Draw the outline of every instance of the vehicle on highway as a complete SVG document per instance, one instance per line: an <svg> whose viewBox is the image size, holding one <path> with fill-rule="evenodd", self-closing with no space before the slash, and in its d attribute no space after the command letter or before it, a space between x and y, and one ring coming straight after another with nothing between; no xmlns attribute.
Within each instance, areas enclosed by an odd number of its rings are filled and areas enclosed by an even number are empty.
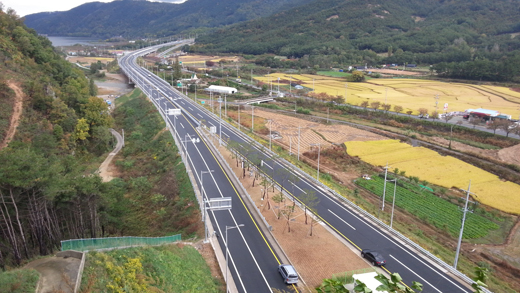
<svg viewBox="0 0 520 293"><path fill-rule="evenodd" d="M298 281L298 275L296 271L292 265L286 264L283 264L279 265L278 270L283 279L286 284L296 284Z"/></svg>
<svg viewBox="0 0 520 293"><path fill-rule="evenodd" d="M364 249L363 251L362 249L361 256L364 258L368 260L375 266L381 266L386 265L386 261L382 255L378 252L370 249Z"/></svg>
<svg viewBox="0 0 520 293"><path fill-rule="evenodd" d="M423 118L428 119L429 118L429 114L420 114L419 113L418 118Z"/></svg>

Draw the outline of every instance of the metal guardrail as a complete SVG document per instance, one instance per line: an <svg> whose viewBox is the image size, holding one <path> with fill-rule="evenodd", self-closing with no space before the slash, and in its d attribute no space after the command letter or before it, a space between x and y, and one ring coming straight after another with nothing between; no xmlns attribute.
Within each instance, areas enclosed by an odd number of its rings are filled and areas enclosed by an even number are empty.
<svg viewBox="0 0 520 293"><path fill-rule="evenodd" d="M160 245L174 242L181 241L181 233L176 235L161 237L135 237L131 236L119 237L99 238L79 239L65 240L61 242L61 250L64 251L68 250L85 251L104 249L128 247L134 246L155 245Z"/></svg>
<svg viewBox="0 0 520 293"><path fill-rule="evenodd" d="M308 174L300 171L298 167L294 166L293 164L282 158L279 158L277 154L263 147L260 143L243 133L234 126L223 119L221 123L230 129L233 130L236 135L241 137L245 141L257 147L257 149L261 150L268 154L272 157L276 157L278 162L280 162L294 172L305 178L333 196L338 200L344 202L356 212L359 214L367 217L381 229L386 231L390 234L417 250L430 260L446 270L447 271L469 284L475 283L472 279L467 276L446 263L442 260L397 231L391 228L385 223L375 217L371 214L359 207L321 182L317 180ZM187 97L172 87L173 91L186 97L189 102L197 107L213 118L218 121L220 117L203 107L201 107L194 101L188 97ZM483 288L483 291L487 293L493 293L490 290Z"/></svg>

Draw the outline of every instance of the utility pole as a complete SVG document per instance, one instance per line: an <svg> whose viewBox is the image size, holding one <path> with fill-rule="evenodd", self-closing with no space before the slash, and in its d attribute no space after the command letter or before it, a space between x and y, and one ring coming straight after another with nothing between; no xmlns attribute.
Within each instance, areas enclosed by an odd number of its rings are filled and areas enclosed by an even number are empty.
<svg viewBox="0 0 520 293"><path fill-rule="evenodd" d="M348 83L346 83L345 86L345 101L344 101L346 105L347 103L347 93Z"/></svg>
<svg viewBox="0 0 520 293"><path fill-rule="evenodd" d="M456 251L454 264L454 268L457 269L458 260L460 249L464 228L466 217L467 211L472 212L472 211L468 209L468 205L470 193L471 181L470 179L468 189L464 191L466 191L466 196L465 205L463 211L463 216L461 224L461 230L460 230L458 242Z"/></svg>
<svg viewBox="0 0 520 293"><path fill-rule="evenodd" d="M289 155L292 155L292 136L289 136L290 144L290 148Z"/></svg>
<svg viewBox="0 0 520 293"><path fill-rule="evenodd" d="M225 97L224 101L225 107L225 116L228 117L227 114L227 96L225 92Z"/></svg>
<svg viewBox="0 0 520 293"><path fill-rule="evenodd" d="M252 122L251 131L254 132L254 106L251 106L252 114L251 113Z"/></svg>
<svg viewBox="0 0 520 293"><path fill-rule="evenodd" d="M385 201L386 188L387 176L387 172L389 167L388 166L388 161L386 167L384 167L385 171L384 185L382 201L382 206L381 211L384 211ZM379 211L378 213L378 218L379 216Z"/></svg>
<svg viewBox="0 0 520 293"><path fill-rule="evenodd" d="M327 109L327 125L329 122L329 106Z"/></svg>
<svg viewBox="0 0 520 293"><path fill-rule="evenodd" d="M240 105L238 105L238 124L239 132L241 127L240 120Z"/></svg>
<svg viewBox="0 0 520 293"><path fill-rule="evenodd" d="M436 94L435 99L436 100L435 103L436 111L438 114L438 104L439 96L440 95Z"/></svg>
<svg viewBox="0 0 520 293"><path fill-rule="evenodd" d="M319 182L319 172L320 160L321 144L319 143L315 143L317 144L310 144L310 146L318 146L318 154L317 171L317 179Z"/></svg>
<svg viewBox="0 0 520 293"><path fill-rule="evenodd" d="M394 210L395 206L396 190L397 182L397 178L396 178L393 180L390 181L394 181L394 191L392 207L391 220L390 224L390 228L392 228L393 222Z"/></svg>

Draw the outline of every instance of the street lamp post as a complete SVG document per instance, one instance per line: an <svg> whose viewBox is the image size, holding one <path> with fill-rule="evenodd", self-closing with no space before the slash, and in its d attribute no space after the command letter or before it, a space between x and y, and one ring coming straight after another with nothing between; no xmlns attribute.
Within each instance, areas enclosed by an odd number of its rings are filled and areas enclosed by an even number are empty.
<svg viewBox="0 0 520 293"><path fill-rule="evenodd" d="M269 148L270 152L272 150L271 146L272 132L271 133L272 126L272 119L268 119L269 125Z"/></svg>
<svg viewBox="0 0 520 293"><path fill-rule="evenodd" d="M228 248L228 243L227 239L228 239L227 235L228 235L227 231L231 229L239 228L244 226L244 224L240 224L236 226L226 226L225 234L225 238L226 256L226 272L225 276L226 288L226 293L228 293L229 292L228 287L228 253L229 255Z"/></svg>
<svg viewBox="0 0 520 293"><path fill-rule="evenodd" d="M385 174L384 187L383 192L382 205L382 209L380 210L384 211L385 203L386 186L388 169L389 167L388 168L388 163L387 161L387 166L383 169L385 169Z"/></svg>
<svg viewBox="0 0 520 293"><path fill-rule="evenodd" d="M315 143L317 144L310 144L310 146L318 146L318 156L317 173L317 179L319 182L319 172L320 160L321 144L319 143Z"/></svg>
<svg viewBox="0 0 520 293"><path fill-rule="evenodd" d="M220 115L219 124L219 147L222 143L221 144L222 140L222 133L221 129L222 131L221 125L222 119L221 114L222 114L221 112L222 108L221 110L222 99L220 95L218 99L219 107L219 117Z"/></svg>
<svg viewBox="0 0 520 293"><path fill-rule="evenodd" d="M204 208L203 212L204 216L203 215L203 220L205 224L205 229L204 227L205 233L205 242L207 242L207 228L206 209L206 204L205 195L205 191L203 183L203 175L207 173L211 173L215 171L213 170L209 170L207 171L201 171L201 184L202 194L203 208Z"/></svg>

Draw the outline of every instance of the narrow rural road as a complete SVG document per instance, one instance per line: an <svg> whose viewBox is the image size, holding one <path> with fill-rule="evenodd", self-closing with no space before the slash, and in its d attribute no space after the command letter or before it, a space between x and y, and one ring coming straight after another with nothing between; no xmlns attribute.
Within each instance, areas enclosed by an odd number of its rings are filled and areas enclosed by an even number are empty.
<svg viewBox="0 0 520 293"><path fill-rule="evenodd" d="M113 179L112 173L109 170L109 166L112 160L117 153L121 150L124 145L124 141L122 135L113 129L110 129L111 132L113 136L117 139L117 143L113 151L109 154L105 160L101 165L98 170L98 172L103 181L103 182L107 182Z"/></svg>

